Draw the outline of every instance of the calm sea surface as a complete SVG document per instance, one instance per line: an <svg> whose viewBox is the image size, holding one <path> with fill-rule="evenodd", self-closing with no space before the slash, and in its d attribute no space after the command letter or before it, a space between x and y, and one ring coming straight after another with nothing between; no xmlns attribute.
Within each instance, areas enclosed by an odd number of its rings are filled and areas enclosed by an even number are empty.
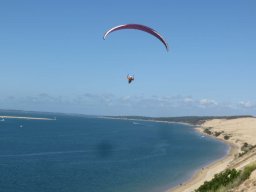
<svg viewBox="0 0 256 192"><path fill-rule="evenodd" d="M43 115L51 118L56 116L57 120L51 121L10 119L0 120L0 192L103 192L154 192L163 191L182 182L190 177L196 169L224 156L228 150L228 146L211 138L203 137L191 127L186 125L149 122L103 119L92 117L88 117L61 115ZM20 112L20 116L28 116ZM33 116L43 116L38 113ZM34 115L30 112L29 116Z"/></svg>

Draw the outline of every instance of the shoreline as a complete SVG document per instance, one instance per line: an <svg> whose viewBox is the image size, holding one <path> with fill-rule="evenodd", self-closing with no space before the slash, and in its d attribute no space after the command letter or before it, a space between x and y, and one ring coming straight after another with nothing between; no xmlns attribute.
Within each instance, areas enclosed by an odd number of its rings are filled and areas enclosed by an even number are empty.
<svg viewBox="0 0 256 192"><path fill-rule="evenodd" d="M252 146L255 145L256 147L256 142L255 138L256 134L255 130L256 126L256 118L253 117L249 118L240 118L231 120L225 119L216 119L208 120L194 128L195 130L204 135L216 139L229 145L230 147L228 154L221 159L209 164L202 169L198 169L191 178L186 181L181 185L169 189L165 192L189 192L193 191L197 189L206 181L210 181L214 176L214 175L223 171L228 168L231 169L236 168L234 169L241 170L247 165L253 162L256 162L256 149L252 149L240 156L241 150L245 143ZM205 128L211 131L210 135L204 132ZM222 133L217 136L213 134L217 132ZM224 139L226 135L228 138Z"/></svg>
<svg viewBox="0 0 256 192"><path fill-rule="evenodd" d="M117 117L99 117L97 118L110 119L126 120L135 121L144 121L148 122L167 123L174 123L186 125L193 127L194 130L199 133L202 134L207 137L210 137L226 144L230 147L229 148L225 156L210 163L203 166L202 168L196 169L190 178L184 181L184 182L177 186L172 187L164 191L167 192L189 192L193 191L198 188L207 180L211 180L214 176L215 174L219 173L229 167L230 163L235 160L235 156L239 153L240 147L240 146L227 140L213 136L214 135L209 135L203 132L203 126L199 125L195 125L187 123L180 122L160 121L156 120L138 119L127 118Z"/></svg>
<svg viewBox="0 0 256 192"><path fill-rule="evenodd" d="M47 118L36 117L32 117L18 116L0 116L0 119L19 119L34 120L55 120L57 119Z"/></svg>
<svg viewBox="0 0 256 192"><path fill-rule="evenodd" d="M221 119L215 118L206 120L196 125L191 123L187 123L171 121L165 121L150 119L139 119L116 117L111 117L99 116L98 118L110 119L114 119L134 121L154 122L159 123L172 123L183 124L191 127L197 132L207 137L210 137L226 144L229 146L229 150L227 152L225 156L210 163L202 166L202 168L196 169L193 173L190 178L184 181L179 185L170 188L164 191L167 192L191 192L199 188L205 181L209 181L213 179L215 175L227 169L233 169L241 170L247 165L253 162L256 162L256 148L247 152L240 157L240 153L244 144L255 145L256 147L256 130L256 117L241 117L230 119ZM212 131L210 134L204 133L205 129L209 129ZM221 134L214 135L218 132ZM224 136L228 136L227 138Z"/></svg>
<svg viewBox="0 0 256 192"><path fill-rule="evenodd" d="M215 174L219 173L228 167L230 163L234 160L235 155L239 152L239 147L231 143L227 142L226 142L215 137L214 138L216 139L227 144L229 146L229 150L225 156L210 163L199 169L195 170L193 175L187 180L185 182L178 186L173 187L165 191L166 192L189 192L193 191L198 188L207 180L211 180L214 176Z"/></svg>

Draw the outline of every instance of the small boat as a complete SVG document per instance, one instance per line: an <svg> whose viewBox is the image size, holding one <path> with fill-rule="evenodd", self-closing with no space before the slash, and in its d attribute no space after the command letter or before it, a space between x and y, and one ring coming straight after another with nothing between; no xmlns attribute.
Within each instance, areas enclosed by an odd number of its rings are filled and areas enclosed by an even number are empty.
<svg viewBox="0 0 256 192"><path fill-rule="evenodd" d="M22 125L18 126L21 128L24 126Z"/></svg>

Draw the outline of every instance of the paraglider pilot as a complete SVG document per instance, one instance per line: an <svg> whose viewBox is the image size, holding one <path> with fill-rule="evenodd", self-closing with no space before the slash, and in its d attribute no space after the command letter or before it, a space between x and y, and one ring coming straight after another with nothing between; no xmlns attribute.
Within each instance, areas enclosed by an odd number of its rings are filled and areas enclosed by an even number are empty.
<svg viewBox="0 0 256 192"><path fill-rule="evenodd" d="M134 79L134 75L129 75L128 73L127 77L129 85Z"/></svg>

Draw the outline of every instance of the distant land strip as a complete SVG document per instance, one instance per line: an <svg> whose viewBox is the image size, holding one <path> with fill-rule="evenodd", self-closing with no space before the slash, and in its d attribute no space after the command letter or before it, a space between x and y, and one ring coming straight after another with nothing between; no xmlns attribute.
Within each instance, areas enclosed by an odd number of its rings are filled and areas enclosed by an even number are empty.
<svg viewBox="0 0 256 192"><path fill-rule="evenodd" d="M48 118L36 117L32 117L18 116L0 116L1 119L20 119L35 120L57 120L53 118Z"/></svg>
<svg viewBox="0 0 256 192"><path fill-rule="evenodd" d="M120 119L133 120L146 120L155 121L168 122L181 123L185 123L193 125L200 125L206 121L214 119L228 119L226 120L234 119L250 117L254 118L254 116L248 115L238 115L236 116L192 116L174 117L154 117L136 116L103 116L106 118Z"/></svg>

